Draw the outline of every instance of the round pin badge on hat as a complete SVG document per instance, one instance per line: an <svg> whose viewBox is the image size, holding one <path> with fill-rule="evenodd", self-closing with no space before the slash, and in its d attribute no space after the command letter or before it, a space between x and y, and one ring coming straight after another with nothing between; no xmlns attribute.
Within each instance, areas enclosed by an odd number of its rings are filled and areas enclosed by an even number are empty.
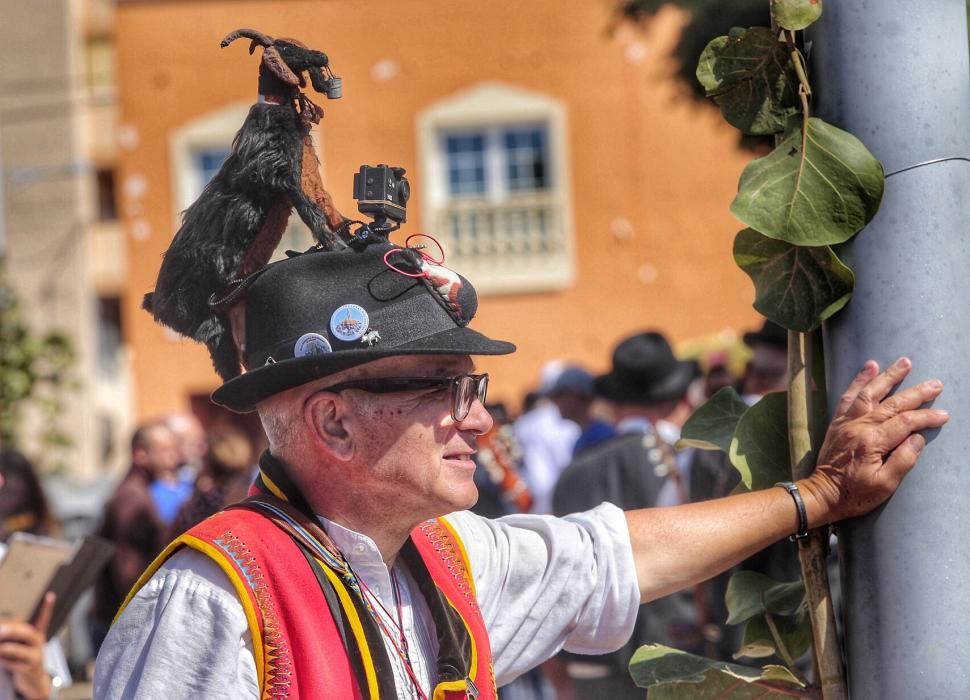
<svg viewBox="0 0 970 700"><path fill-rule="evenodd" d="M365 309L355 304L344 304L334 311L330 320L330 329L333 336L342 341L349 342L359 339L365 334L369 327L369 317Z"/></svg>
<svg viewBox="0 0 970 700"><path fill-rule="evenodd" d="M329 341L322 335L315 333L308 333L301 336L295 344L293 353L295 358L323 355L332 352L332 347Z"/></svg>

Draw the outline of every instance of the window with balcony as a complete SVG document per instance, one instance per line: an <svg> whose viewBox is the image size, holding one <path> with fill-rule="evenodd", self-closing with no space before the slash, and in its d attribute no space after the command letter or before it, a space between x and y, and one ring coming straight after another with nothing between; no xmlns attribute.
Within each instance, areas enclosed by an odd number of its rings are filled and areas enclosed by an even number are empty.
<svg viewBox="0 0 970 700"><path fill-rule="evenodd" d="M569 285L573 272L573 241L568 187L564 108L550 98L501 85L485 84L434 106L420 117L419 140L423 170L422 214L426 229L441 240L448 255L448 264L474 280L478 290L498 293L555 289Z"/></svg>

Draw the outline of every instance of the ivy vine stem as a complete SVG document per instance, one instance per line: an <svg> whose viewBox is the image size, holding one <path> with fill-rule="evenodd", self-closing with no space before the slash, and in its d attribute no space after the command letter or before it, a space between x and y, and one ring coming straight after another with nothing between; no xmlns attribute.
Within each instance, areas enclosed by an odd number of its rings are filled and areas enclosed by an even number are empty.
<svg viewBox="0 0 970 700"><path fill-rule="evenodd" d="M772 637L776 652L793 673L804 683L804 679L799 674L796 667L795 661L790 652L782 637L772 614L766 610L764 613L764 617Z"/></svg>
<svg viewBox="0 0 970 700"><path fill-rule="evenodd" d="M823 700L845 700L848 696L827 572L828 527L813 529L806 540L802 540L799 546L799 559L806 592L806 600L812 628L816 670ZM819 443L820 427L816 424L819 413L813 407L813 377L816 373L813 367L821 362L820 344L817 340L818 330L811 334L788 331L788 404L789 440L792 474L794 479L806 478L814 467Z"/></svg>
<svg viewBox="0 0 970 700"><path fill-rule="evenodd" d="M807 76L807 72L803 56L797 47L795 40L795 32L791 30L783 30L783 35L790 54L792 63L799 81L799 97L802 105L803 119L806 123L810 116L809 102L808 99L812 94L810 83Z"/></svg>

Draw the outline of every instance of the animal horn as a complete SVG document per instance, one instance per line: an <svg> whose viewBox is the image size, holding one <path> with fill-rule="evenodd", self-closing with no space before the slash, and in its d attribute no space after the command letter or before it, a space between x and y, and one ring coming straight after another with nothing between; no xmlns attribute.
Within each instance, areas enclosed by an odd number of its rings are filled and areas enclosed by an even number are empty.
<svg viewBox="0 0 970 700"><path fill-rule="evenodd" d="M240 28L230 33L221 41L220 46L224 48L237 39L245 37L251 39L252 43L249 50L251 55L257 45L268 47L274 43L274 39L268 35L253 29L247 28Z"/></svg>
<svg viewBox="0 0 970 700"><path fill-rule="evenodd" d="M287 64L281 55L278 48L274 45L264 49L262 60L263 65L280 80L286 84L295 87L303 87L305 83L301 75L294 73Z"/></svg>

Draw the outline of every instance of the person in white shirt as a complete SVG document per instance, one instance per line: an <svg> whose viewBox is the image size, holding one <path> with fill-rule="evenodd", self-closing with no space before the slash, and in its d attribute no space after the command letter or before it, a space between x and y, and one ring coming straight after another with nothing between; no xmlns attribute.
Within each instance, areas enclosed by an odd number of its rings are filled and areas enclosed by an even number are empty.
<svg viewBox="0 0 970 700"><path fill-rule="evenodd" d="M206 344L224 382L212 400L235 412L257 412L269 442L251 498L202 522L171 544L133 588L107 636L96 663L94 698L447 698L495 699L498 686L563 650L599 654L619 647L629 635L640 604L710 577L786 535L864 513L888 498L914 464L925 441L918 432L945 423L946 411L920 407L943 391L940 381L924 382L886 397L911 369L904 358L880 374L874 361L866 364L846 393L820 454L818 469L792 492L776 488L703 503L623 512L608 504L569 517L514 515L491 522L465 511L476 502L474 453L493 422L484 406L489 376L477 370L473 357L512 353L516 347L469 328L479 302L473 286L424 247L389 242L410 192L400 168L364 166L359 174L359 208L375 221L348 234L354 222L339 214L310 169L317 167L305 134L317 113L299 89L306 70L315 89L334 88L325 54L248 29L231 33L224 43L244 35L263 48L259 102L253 106L225 164L186 213L146 305L159 321ZM315 233L317 247L267 265L293 205Z"/></svg>
<svg viewBox="0 0 970 700"><path fill-rule="evenodd" d="M939 381L924 382L885 398L911 367L904 358L879 375L874 362L867 363L845 395L812 476L798 482L808 523L800 522L792 495L779 488L702 503L622 512L608 505L568 519L526 515L488 521L464 512L478 497L473 483L475 440L492 426L483 404L488 377L474 374L473 354L494 354L514 348L451 322L427 288L402 275L388 280L385 258L401 249L379 242L360 252L309 253L272 266L247 288L247 350L251 369L223 385L213 398L233 410L257 410L271 444L263 466L288 479L311 517L348 564L383 636L398 697L429 697L439 682L438 633L414 564L399 557L421 523L443 515L462 541L491 650L496 682L506 682L564 648L581 653L602 653L620 646L631 631L638 605L709 577L803 526L815 527L866 512L889 496L914 463L924 441L917 431L945 423L945 411L919 407L942 392ZM108 635L96 665L96 698L260 697L260 657L237 585L201 551L185 546L174 553L135 594ZM396 347L340 345L339 334L325 338L318 323L341 315L344 300L366 309L370 320ZM336 346L330 352L299 354L304 345L285 341L312 333ZM368 299L376 279L402 285L409 303L388 309L399 298L386 288L379 299Z"/></svg>

